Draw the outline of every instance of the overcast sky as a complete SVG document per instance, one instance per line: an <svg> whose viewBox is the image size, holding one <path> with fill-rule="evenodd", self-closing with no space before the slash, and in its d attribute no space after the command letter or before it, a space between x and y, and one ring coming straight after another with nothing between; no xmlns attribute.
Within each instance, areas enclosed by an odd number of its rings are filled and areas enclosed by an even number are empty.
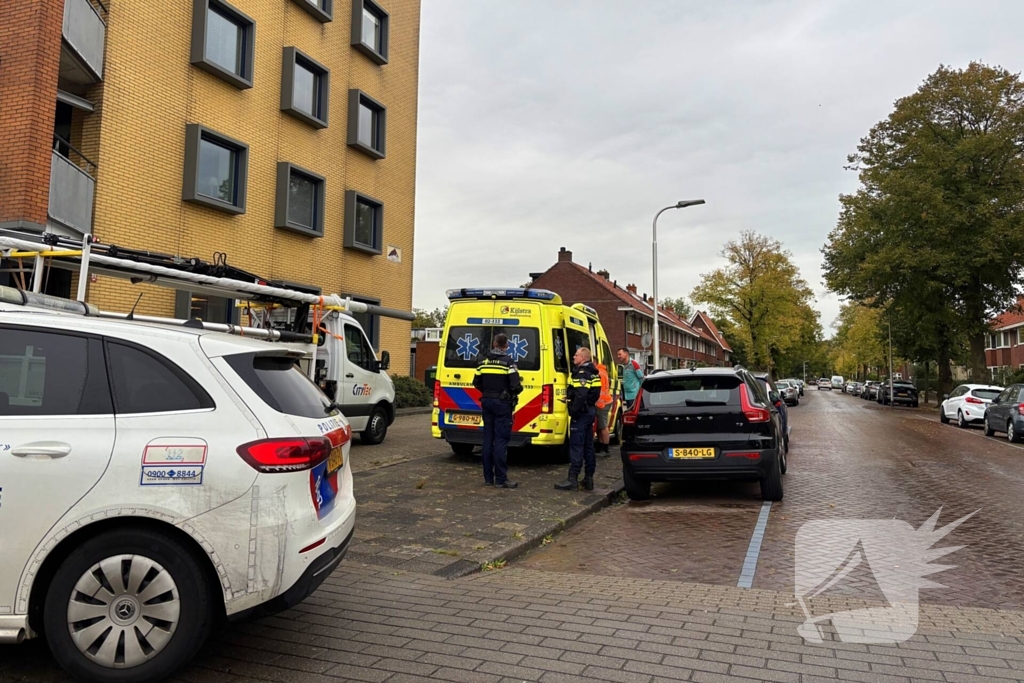
<svg viewBox="0 0 1024 683"><path fill-rule="evenodd" d="M575 262L609 270L621 285L635 281L640 292L651 292L651 219L657 210L680 199L705 198L707 205L665 213L659 221L659 296L689 295L701 274L721 265L721 246L747 228L775 237L788 248L814 292L827 337L840 303L823 289L820 250L838 215L838 194L856 189L856 176L842 166L868 128L888 115L896 98L909 94L941 63L961 67L975 58L1016 71L1024 70L1024 2L813 0L808 1L566 0L423 0L421 44L414 306L431 309L445 304L444 289L467 286L518 286L554 263L559 246L572 250Z"/></svg>

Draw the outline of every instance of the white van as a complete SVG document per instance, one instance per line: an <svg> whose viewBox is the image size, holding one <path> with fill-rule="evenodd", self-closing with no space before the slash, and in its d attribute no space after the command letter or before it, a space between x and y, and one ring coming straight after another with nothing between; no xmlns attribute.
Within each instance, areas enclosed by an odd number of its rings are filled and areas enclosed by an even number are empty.
<svg viewBox="0 0 1024 683"><path fill-rule="evenodd" d="M842 390L844 386L845 382L844 378L840 375L836 375L831 377L831 384L833 389L838 389Z"/></svg>

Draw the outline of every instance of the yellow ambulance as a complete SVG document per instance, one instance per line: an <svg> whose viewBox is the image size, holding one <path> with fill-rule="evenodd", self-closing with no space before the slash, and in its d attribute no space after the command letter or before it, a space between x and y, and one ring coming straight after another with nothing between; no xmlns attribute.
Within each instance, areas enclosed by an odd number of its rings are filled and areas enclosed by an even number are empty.
<svg viewBox="0 0 1024 683"><path fill-rule="evenodd" d="M514 412L511 446L561 446L568 443L568 413L564 399L573 356L578 348L586 346L608 370L613 403L609 422L613 427L613 439L620 433L621 411L620 375L604 330L594 309L583 304L565 305L557 294L546 290L519 289L457 289L446 292L450 302L439 356L434 393L432 433L435 438L445 439L457 454L470 454L483 440L480 394L473 386L476 367L491 348L493 336L503 332L509 340L509 354L517 366L524 388Z"/></svg>

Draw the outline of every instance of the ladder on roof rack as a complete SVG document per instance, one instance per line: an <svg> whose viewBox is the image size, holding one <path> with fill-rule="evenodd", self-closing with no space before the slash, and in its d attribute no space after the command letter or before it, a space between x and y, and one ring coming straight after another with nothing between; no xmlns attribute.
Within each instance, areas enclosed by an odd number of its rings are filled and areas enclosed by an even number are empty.
<svg viewBox="0 0 1024 683"><path fill-rule="evenodd" d="M135 284L142 282L178 289L187 289L195 293L253 302L277 304L281 306L301 309L295 320L307 317L303 311L313 304L351 313L363 313L412 321L414 313L356 301L334 294L324 296L279 283L272 282L227 264L226 254L216 253L214 263L208 263L196 258L183 259L179 257L147 251L128 249L96 242L88 235L82 241L50 233L39 235L0 236L0 256L19 258L30 257L36 259L32 291L39 294L41 288L44 259L49 257L51 266L77 271L79 275L78 301L84 301L85 289L89 274L97 273L131 280Z"/></svg>

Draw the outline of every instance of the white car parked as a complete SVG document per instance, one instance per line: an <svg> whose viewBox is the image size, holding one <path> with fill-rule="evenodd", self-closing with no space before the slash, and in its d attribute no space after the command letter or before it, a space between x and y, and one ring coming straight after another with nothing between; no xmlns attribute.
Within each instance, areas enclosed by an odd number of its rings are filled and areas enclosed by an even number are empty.
<svg viewBox="0 0 1024 683"><path fill-rule="evenodd" d="M976 384L964 384L957 387L949 394L945 398L940 406L940 421L945 424L955 419L960 428L965 428L974 422L983 423L988 406L1005 388L999 386Z"/></svg>
<svg viewBox="0 0 1024 683"><path fill-rule="evenodd" d="M352 429L337 407L294 363L302 355L283 345L207 331L142 322L115 321L24 305L31 295L0 286L0 558L0 643L17 643L44 633L56 660L77 679L89 681L150 681L168 676L197 652L218 618L238 619L289 608L311 594L341 560L353 534L356 507L349 456ZM60 299L67 310L86 306Z"/></svg>

